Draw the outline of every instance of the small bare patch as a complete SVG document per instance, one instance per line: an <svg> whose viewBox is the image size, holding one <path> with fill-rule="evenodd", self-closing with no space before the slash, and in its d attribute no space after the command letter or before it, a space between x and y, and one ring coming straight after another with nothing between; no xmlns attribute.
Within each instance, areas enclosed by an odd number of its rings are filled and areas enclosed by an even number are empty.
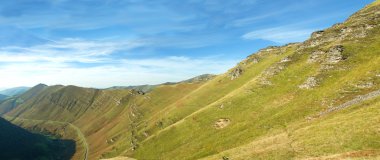
<svg viewBox="0 0 380 160"><path fill-rule="evenodd" d="M317 86L317 81L315 77L309 77L306 81L306 82L299 86L299 88L304 89L311 89Z"/></svg>
<svg viewBox="0 0 380 160"><path fill-rule="evenodd" d="M217 120L214 125L214 128L219 129L220 129L224 128L230 124L231 120L229 119L224 118Z"/></svg>

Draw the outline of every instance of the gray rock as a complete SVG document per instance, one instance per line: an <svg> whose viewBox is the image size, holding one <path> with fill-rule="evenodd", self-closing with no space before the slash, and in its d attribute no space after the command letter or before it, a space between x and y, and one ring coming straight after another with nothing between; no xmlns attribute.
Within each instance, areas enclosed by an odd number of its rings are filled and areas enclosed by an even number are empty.
<svg viewBox="0 0 380 160"><path fill-rule="evenodd" d="M290 61L292 60L288 57L283 58L280 62L281 63L291 62Z"/></svg>
<svg viewBox="0 0 380 160"><path fill-rule="evenodd" d="M234 69L229 73L229 76L231 79L232 80L236 79L241 76L241 75L243 72L243 70L239 67L238 67Z"/></svg>
<svg viewBox="0 0 380 160"><path fill-rule="evenodd" d="M337 45L339 46L335 46L330 49L327 55L327 57L326 62L332 64L340 62L342 59L343 61L343 56L342 54L344 50L344 47L341 45Z"/></svg>
<svg viewBox="0 0 380 160"><path fill-rule="evenodd" d="M324 54L326 54L325 52L321 51L313 51L310 56L308 60L307 61L308 63L321 62Z"/></svg>
<svg viewBox="0 0 380 160"><path fill-rule="evenodd" d="M311 38L318 38L322 36L324 32L322 29L321 31L317 31L312 33Z"/></svg>
<svg viewBox="0 0 380 160"><path fill-rule="evenodd" d="M299 88L304 89L311 89L317 86L317 81L315 77L310 77L305 81L307 82L305 82L299 86Z"/></svg>

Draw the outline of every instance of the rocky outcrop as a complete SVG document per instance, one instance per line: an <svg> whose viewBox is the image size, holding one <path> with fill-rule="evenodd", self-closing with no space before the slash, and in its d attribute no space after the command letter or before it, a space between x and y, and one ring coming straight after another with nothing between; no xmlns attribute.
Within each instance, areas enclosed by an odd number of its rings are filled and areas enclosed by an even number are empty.
<svg viewBox="0 0 380 160"><path fill-rule="evenodd" d="M307 61L309 63L321 63L324 65L335 64L341 61L346 59L343 55L344 47L341 45L336 45L328 50L327 52L325 51L319 50L313 51ZM321 67L326 69L326 66ZM327 68L329 68L328 66Z"/></svg>
<svg viewBox="0 0 380 160"><path fill-rule="evenodd" d="M265 70L259 80L259 83L262 85L273 85L271 81L270 82L270 78L271 78L276 75L280 72L285 69L285 65L284 62L280 62L275 65L270 67Z"/></svg>
<svg viewBox="0 0 380 160"><path fill-rule="evenodd" d="M313 51L310 56L308 60L306 61L309 63L320 62L322 61L323 55L327 54L323 51L317 50L318 51Z"/></svg>
<svg viewBox="0 0 380 160"><path fill-rule="evenodd" d="M340 42L350 40L355 40L367 37L373 29L380 26L380 14L378 11L380 7L375 5L374 7L370 8L360 11L352 16L344 23L339 23L328 29L314 32L311 36L309 40L305 41L301 46L300 49L311 48L319 46L327 43L336 42Z"/></svg>
<svg viewBox="0 0 380 160"><path fill-rule="evenodd" d="M317 81L315 77L309 77L304 83L299 86L299 88L304 89L311 89L317 86Z"/></svg>
<svg viewBox="0 0 380 160"><path fill-rule="evenodd" d="M281 59L280 63L284 63L289 62L292 60L288 57L284 57L286 58Z"/></svg>
<svg viewBox="0 0 380 160"><path fill-rule="evenodd" d="M243 72L243 70L239 67L238 67L234 69L229 73L229 76L231 79L232 80L236 79L241 76L241 75Z"/></svg>
<svg viewBox="0 0 380 160"><path fill-rule="evenodd" d="M325 31L321 30L319 31L317 31L312 33L311 38L318 38L322 36Z"/></svg>
<svg viewBox="0 0 380 160"><path fill-rule="evenodd" d="M337 45L339 46L335 46L330 49L327 55L326 63L334 64L339 62L344 59L342 54L344 50L344 47L341 45Z"/></svg>

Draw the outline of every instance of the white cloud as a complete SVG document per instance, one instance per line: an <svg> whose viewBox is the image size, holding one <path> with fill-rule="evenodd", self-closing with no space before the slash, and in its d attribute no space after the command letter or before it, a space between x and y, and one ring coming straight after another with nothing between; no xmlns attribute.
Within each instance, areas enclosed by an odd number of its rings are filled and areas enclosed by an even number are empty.
<svg viewBox="0 0 380 160"><path fill-rule="evenodd" d="M98 41L89 41L78 39L64 39L54 43L50 43L46 44L33 46L28 48L24 47L18 47L14 46L8 47L0 47L0 62L33 62L37 61L60 62L76 62L89 63L102 62L106 60L107 56L117 51L122 50L128 50L145 45L147 43L136 41L108 42Z"/></svg>
<svg viewBox="0 0 380 160"><path fill-rule="evenodd" d="M35 62L29 63L21 63L4 65L0 65L0 77L2 77L0 87L11 87L27 85L28 86L32 86L39 83L45 83L51 85L57 84L72 85L76 85L88 87L104 87L128 85L151 84L155 84L170 81L180 81L204 73L221 73L225 71L236 63L236 61L228 60L229 61L214 59L193 59L185 57L180 58L164 57L165 58L147 59L139 59L121 60L112 65L100 65L93 67L77 67L68 65L64 63L39 63Z"/></svg>
<svg viewBox="0 0 380 160"><path fill-rule="evenodd" d="M147 44L135 41L117 42L104 42L88 41L77 39L65 39L55 43L35 46L29 48L15 47L4 47L0 48L0 88L14 87L19 86L32 86L39 83L45 83L49 85L61 84L66 85L75 85L87 87L97 87L101 88L115 86L163 83L169 81L180 81L200 74L209 73L221 73L236 64L237 60L224 60L219 57L207 57L195 58L180 56L170 56L158 58L143 58L135 59L126 57L122 58L117 58L113 57L113 53L120 50L125 51Z"/></svg>
<svg viewBox="0 0 380 160"><path fill-rule="evenodd" d="M273 28L258 30L247 33L242 36L242 38L250 40L255 39L261 39L283 44L286 43L295 42L299 42L304 40L308 38L313 31L315 31L315 29L300 29L289 27L275 27L277 28Z"/></svg>

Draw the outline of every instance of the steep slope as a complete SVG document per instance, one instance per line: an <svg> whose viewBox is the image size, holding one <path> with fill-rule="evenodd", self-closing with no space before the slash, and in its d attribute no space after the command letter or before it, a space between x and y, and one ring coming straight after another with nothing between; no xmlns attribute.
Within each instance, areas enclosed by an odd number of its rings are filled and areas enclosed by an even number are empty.
<svg viewBox="0 0 380 160"><path fill-rule="evenodd" d="M266 159L282 159L315 157L348 152L371 153L362 155L377 155L380 148L380 140L377 124L379 116L359 107L353 110L348 109L337 107L357 97L380 89L380 61L379 57L380 35L380 7L378 1L349 18L345 23L339 24L323 31L315 32L310 39L303 43L291 44L281 47L272 47L264 49L248 58L226 74L217 77L161 112L141 123L148 123L141 129L141 133L147 132L154 136L140 139L139 148L130 151L127 155L140 159L195 159L208 156L241 146L249 145L251 143L265 143L259 140L270 137L266 146L253 149L248 147L245 152L246 157L254 157ZM217 159L221 159L225 156L233 159L243 153L230 151L228 155L217 155ZM378 113L377 98L369 107L374 113ZM279 145L271 146L275 135L285 136L279 138ZM334 112L343 112L349 112L337 117ZM346 126L355 125L359 124L354 128L348 130ZM359 101L357 105L362 106L366 103ZM312 136L319 139L309 140ZM374 121L361 121L361 119L366 119ZM328 124L330 127L321 127ZM353 132L353 129L361 131ZM334 124L330 123L335 120Z"/></svg>
<svg viewBox="0 0 380 160"><path fill-rule="evenodd" d="M22 94L21 95L12 97L7 99L8 100L2 101L0 103L0 115L2 115L10 111L21 104L25 102L42 92L47 86L43 84L40 84L34 87Z"/></svg>
<svg viewBox="0 0 380 160"><path fill-rule="evenodd" d="M0 119L0 159L18 159L22 160L45 159L54 159L67 160L71 158L75 151L75 145L74 141L66 140L55 140L39 135L31 133L19 127L12 124L1 118Z"/></svg>

